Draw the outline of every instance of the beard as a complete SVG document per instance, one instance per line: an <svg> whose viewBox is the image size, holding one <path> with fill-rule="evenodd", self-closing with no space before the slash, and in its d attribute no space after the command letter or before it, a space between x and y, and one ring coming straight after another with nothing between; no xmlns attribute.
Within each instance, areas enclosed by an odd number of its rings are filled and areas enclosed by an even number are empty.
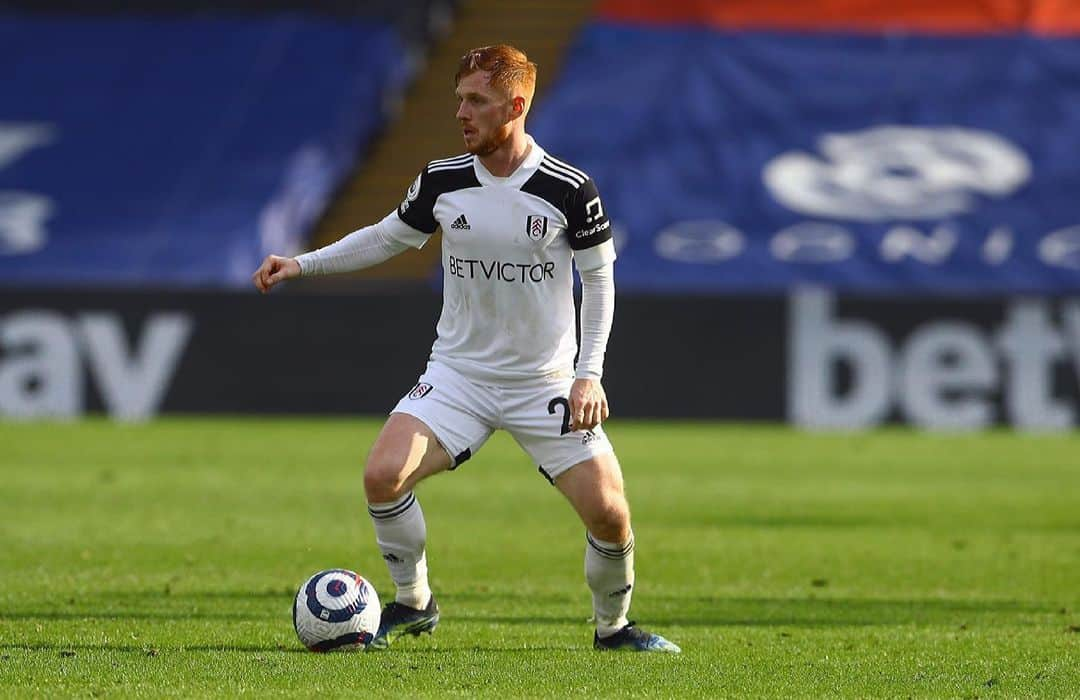
<svg viewBox="0 0 1080 700"><path fill-rule="evenodd" d="M496 129L486 138L467 150L471 154L483 157L493 153L509 140L512 130L508 123Z"/></svg>

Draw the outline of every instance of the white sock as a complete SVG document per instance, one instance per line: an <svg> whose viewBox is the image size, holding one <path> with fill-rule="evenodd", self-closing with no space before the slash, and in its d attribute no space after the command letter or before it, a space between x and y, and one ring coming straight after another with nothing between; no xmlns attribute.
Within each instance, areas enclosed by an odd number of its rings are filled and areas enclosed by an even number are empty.
<svg viewBox="0 0 1080 700"><path fill-rule="evenodd" d="M373 521L377 542L397 589L395 599L398 603L422 610L429 602L431 595L428 580L425 548L426 536L426 525L420 505L413 493L409 492L398 500L387 503L368 503L368 509Z"/></svg>
<svg viewBox="0 0 1080 700"><path fill-rule="evenodd" d="M628 624L627 615L630 605L634 580L633 561L634 539L632 533L626 543L615 543L598 540L588 533L585 551L585 572L587 581L593 595L594 614L598 636L605 637L615 633Z"/></svg>

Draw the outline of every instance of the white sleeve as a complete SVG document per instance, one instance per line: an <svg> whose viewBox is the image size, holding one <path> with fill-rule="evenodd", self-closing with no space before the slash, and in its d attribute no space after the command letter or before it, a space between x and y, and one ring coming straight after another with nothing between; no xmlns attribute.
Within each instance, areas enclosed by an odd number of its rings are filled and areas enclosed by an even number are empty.
<svg viewBox="0 0 1080 700"><path fill-rule="evenodd" d="M357 230L322 248L297 256L302 276L320 275L358 270L376 265L412 247L421 248L430 237L402 221L395 210L378 223Z"/></svg>
<svg viewBox="0 0 1080 700"><path fill-rule="evenodd" d="M609 262L601 266L579 271L582 283L582 299L580 315L580 342L579 355L576 371L576 378L600 379L602 375L604 357L613 319L615 300L613 265Z"/></svg>
<svg viewBox="0 0 1080 700"><path fill-rule="evenodd" d="M574 261L576 266L579 271L589 270L613 263L617 256L613 241L609 239L598 245L583 249L573 251Z"/></svg>

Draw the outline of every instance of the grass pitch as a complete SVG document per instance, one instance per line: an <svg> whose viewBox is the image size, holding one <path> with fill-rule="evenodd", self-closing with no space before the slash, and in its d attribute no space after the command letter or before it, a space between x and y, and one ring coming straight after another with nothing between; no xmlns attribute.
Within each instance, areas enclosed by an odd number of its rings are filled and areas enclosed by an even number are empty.
<svg viewBox="0 0 1080 700"><path fill-rule="evenodd" d="M959 697L1077 696L1080 692L1080 437L1001 434L946 436L889 431L853 436L798 433L784 428L616 421L608 428L625 469L637 540L637 579L632 617L682 645L682 656L603 654L592 651L589 596L583 578L583 532L570 508L503 433L459 471L432 479L417 489L428 520L431 579L444 616L435 636L406 640L384 653L315 655L300 649L288 614L296 586L319 568L350 567L370 577L385 600L393 594L362 503L361 461L380 424L370 420L250 420L190 419L123 427L99 421L70 424L0 424L0 695L149 697L253 694L423 696L580 696Z"/></svg>

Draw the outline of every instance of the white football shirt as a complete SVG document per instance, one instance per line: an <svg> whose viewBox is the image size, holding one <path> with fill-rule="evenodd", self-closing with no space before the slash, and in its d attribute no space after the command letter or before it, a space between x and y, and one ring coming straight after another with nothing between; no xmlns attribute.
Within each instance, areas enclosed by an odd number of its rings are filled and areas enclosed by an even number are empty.
<svg viewBox="0 0 1080 700"><path fill-rule="evenodd" d="M509 381L572 374L576 351L572 259L580 270L596 269L616 259L610 228L594 182L583 172L549 155L529 137L531 148L524 162L508 178L491 175L477 157L469 154L430 162L412 184L396 215L407 226L391 226L388 233L401 241L420 248L437 228L442 227L443 305L431 357L476 380Z"/></svg>

